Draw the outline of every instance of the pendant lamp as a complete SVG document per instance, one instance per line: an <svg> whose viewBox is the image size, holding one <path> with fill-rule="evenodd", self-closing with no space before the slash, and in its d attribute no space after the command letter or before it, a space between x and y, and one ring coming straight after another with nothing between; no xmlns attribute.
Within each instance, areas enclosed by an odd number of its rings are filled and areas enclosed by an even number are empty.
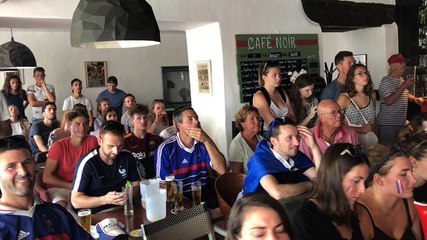
<svg viewBox="0 0 427 240"><path fill-rule="evenodd" d="M158 25L151 7L145 0L80 0L79 4L74 12L72 20L70 34L71 46L85 48L121 48L140 47L160 44L160 33Z"/></svg>
<svg viewBox="0 0 427 240"><path fill-rule="evenodd" d="M0 68L31 68L36 67L36 61L34 56L32 52L28 47L21 43L14 41L12 29L11 30L11 41L5 43L0 46Z"/></svg>

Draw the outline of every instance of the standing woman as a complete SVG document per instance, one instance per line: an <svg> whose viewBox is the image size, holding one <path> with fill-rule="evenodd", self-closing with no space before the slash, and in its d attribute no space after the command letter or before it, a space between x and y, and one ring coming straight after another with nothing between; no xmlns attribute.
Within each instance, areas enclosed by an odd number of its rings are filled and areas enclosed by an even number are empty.
<svg viewBox="0 0 427 240"><path fill-rule="evenodd" d="M294 111L295 111L296 121L297 124L306 126L311 129L317 122L317 115L316 115L318 100L313 96L314 83L315 83L313 78L310 78L308 74L300 74L297 78L293 84L291 90L290 94L290 98Z"/></svg>
<svg viewBox="0 0 427 240"><path fill-rule="evenodd" d="M27 98L26 91L22 89L22 83L18 75L9 75L6 79L4 83L3 88L1 91L4 95L6 99L6 101L8 105L13 104L17 107L19 111L19 115L24 119L28 119L27 118L25 114L25 109L28 105L29 104Z"/></svg>
<svg viewBox="0 0 427 240"><path fill-rule="evenodd" d="M230 164L231 172L237 172L246 174L247 170L247 163L250 156L252 156L258 142L265 138L258 134L260 129L260 117L258 111L255 107L250 105L247 105L243 107L236 113L235 118L236 127L239 131L239 134L234 137L230 145L229 150L229 154L227 159Z"/></svg>
<svg viewBox="0 0 427 240"><path fill-rule="evenodd" d="M271 122L276 118L281 118L287 117L291 119L296 123L294 112L288 96L287 96L286 92L281 89L281 73L280 66L279 62L273 61L267 61L260 64L258 69L259 85L262 88L254 94L253 99L253 104L258 110L263 120L263 135L268 136L268 128Z"/></svg>
<svg viewBox="0 0 427 240"><path fill-rule="evenodd" d="M375 123L376 110L375 112L376 96L373 88L373 84L368 69L362 64L355 64L350 67L348 72L346 81L343 92L338 97L337 101L344 113L348 125L352 127L359 135L359 142L363 143L362 137L369 132L375 132ZM369 146L362 146L366 149Z"/></svg>
<svg viewBox="0 0 427 240"><path fill-rule="evenodd" d="M361 196L359 203L357 205L357 210L359 217L360 225L365 239L401 239L403 240L422 239L420 221L412 200L414 185L416 181L412 173L412 166L408 158L407 154L398 147L393 147L385 156L370 169L369 176L365 183L368 187L365 194Z"/></svg>
<svg viewBox="0 0 427 240"><path fill-rule="evenodd" d="M363 239L357 216L354 209L355 203L365 191L364 180L367 178L369 170L369 162L364 154L350 143L338 143L329 147L326 151L321 161L317 174L318 181L316 191L311 199L307 200L297 212L294 219L292 227L295 239L299 239L304 240L308 239L313 240L319 239L320 240Z"/></svg>
<svg viewBox="0 0 427 240"><path fill-rule="evenodd" d="M147 133L148 132L157 135L159 135L162 131L168 127L169 127L169 123L167 114L165 110L165 105L163 100L159 99L154 99L152 103L148 117Z"/></svg>

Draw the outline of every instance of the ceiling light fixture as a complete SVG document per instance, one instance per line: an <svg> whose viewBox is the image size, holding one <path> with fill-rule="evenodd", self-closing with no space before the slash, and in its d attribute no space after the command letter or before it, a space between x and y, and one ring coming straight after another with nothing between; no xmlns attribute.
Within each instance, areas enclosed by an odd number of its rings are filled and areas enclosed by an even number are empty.
<svg viewBox="0 0 427 240"><path fill-rule="evenodd" d="M12 29L11 30L11 41L5 43L0 46L0 68L32 68L37 66L35 58L32 52L28 47L21 43L14 41Z"/></svg>
<svg viewBox="0 0 427 240"><path fill-rule="evenodd" d="M90 48L121 48L140 47L160 44L160 31L151 6L144 0L80 0L80 1L73 15L70 33L71 46L75 47Z"/></svg>

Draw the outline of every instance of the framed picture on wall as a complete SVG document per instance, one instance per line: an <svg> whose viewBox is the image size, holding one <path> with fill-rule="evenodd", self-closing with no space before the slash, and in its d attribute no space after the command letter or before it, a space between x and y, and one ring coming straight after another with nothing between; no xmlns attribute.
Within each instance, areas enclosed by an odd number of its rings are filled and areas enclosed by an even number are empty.
<svg viewBox="0 0 427 240"><path fill-rule="evenodd" d="M105 61L85 61L84 68L85 66L85 74L86 86L87 88L96 87L102 87L106 86L107 70L107 62Z"/></svg>
<svg viewBox="0 0 427 240"><path fill-rule="evenodd" d="M4 82L6 80L8 76L15 75L17 75L20 79L23 86L25 83L23 69L5 69L1 71L3 71Z"/></svg>
<svg viewBox="0 0 427 240"><path fill-rule="evenodd" d="M367 54L354 54L353 56L355 60L355 63L358 64L362 64L366 66L367 66Z"/></svg>
<svg viewBox="0 0 427 240"><path fill-rule="evenodd" d="M206 60L202 61L197 61L196 64L197 66L198 82L199 93L207 93L212 94L211 71L210 60Z"/></svg>

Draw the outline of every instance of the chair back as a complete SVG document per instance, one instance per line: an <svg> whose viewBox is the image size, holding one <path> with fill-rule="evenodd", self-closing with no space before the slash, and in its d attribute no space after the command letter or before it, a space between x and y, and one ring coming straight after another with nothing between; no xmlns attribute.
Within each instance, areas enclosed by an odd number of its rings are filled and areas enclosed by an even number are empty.
<svg viewBox="0 0 427 240"><path fill-rule="evenodd" d="M241 173L226 173L221 175L216 179L215 183L215 187L219 205L221 212L224 216L227 221L232 206L236 200L238 195L242 190L244 182L245 175Z"/></svg>
<svg viewBox="0 0 427 240"><path fill-rule="evenodd" d="M421 224L424 235L424 239L427 239L427 204L422 203L415 201L414 200L414 204L416 209L418 213L418 214Z"/></svg>
<svg viewBox="0 0 427 240"><path fill-rule="evenodd" d="M183 211L175 215L170 215L165 218L155 222L148 224L141 225L141 228L144 239L151 240L163 239L186 240L197 239L207 235L210 239L214 240L214 232L208 211L205 203L204 202L200 205Z"/></svg>

